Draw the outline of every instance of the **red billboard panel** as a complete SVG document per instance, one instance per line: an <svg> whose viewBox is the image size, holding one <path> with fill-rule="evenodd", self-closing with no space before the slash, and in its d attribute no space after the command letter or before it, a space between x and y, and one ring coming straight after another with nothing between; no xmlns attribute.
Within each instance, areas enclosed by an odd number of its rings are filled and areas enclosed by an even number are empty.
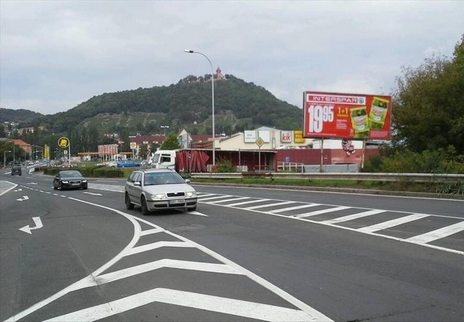
<svg viewBox="0 0 464 322"><path fill-rule="evenodd" d="M390 132L392 101L390 96L357 94L350 94L319 92L309 92L304 92L304 127L303 134L305 138L341 138L362 139L385 140L390 139Z"/></svg>

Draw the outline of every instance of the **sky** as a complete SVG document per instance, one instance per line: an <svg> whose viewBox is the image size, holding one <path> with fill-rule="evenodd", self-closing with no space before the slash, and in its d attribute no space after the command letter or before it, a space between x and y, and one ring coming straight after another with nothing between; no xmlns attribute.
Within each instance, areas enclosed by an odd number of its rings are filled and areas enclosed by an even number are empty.
<svg viewBox="0 0 464 322"><path fill-rule="evenodd" d="M396 86L395 78L401 76L403 67L417 68L427 58L438 56L452 57L454 48L464 33L464 1L353 1L167 1L90 1L42 1L0 0L0 108L25 109L45 114L53 114L69 110L95 96L107 93L175 84L188 75L202 76L211 73L211 67L207 59L201 55L184 53L185 48L205 54L211 62L214 70L219 67L224 75L229 74L264 88L279 99L302 108L303 91L318 91L390 95Z"/></svg>

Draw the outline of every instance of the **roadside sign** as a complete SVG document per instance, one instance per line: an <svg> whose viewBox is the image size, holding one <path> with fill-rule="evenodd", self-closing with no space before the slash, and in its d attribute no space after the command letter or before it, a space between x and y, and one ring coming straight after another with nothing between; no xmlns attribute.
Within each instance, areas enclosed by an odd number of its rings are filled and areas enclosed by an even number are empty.
<svg viewBox="0 0 464 322"><path fill-rule="evenodd" d="M264 141L260 136L255 142L259 147L260 149L261 147L264 143Z"/></svg>
<svg viewBox="0 0 464 322"><path fill-rule="evenodd" d="M62 148L67 148L69 145L69 139L65 137L60 137L58 141L58 145Z"/></svg>
<svg viewBox="0 0 464 322"><path fill-rule="evenodd" d="M134 150L135 148L136 150L136 142L130 142L130 149Z"/></svg>

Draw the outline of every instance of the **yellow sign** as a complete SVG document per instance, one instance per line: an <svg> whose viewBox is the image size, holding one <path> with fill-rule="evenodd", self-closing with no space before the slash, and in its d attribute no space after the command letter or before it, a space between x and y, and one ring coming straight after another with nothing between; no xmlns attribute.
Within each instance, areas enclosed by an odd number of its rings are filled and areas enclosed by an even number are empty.
<svg viewBox="0 0 464 322"><path fill-rule="evenodd" d="M58 145L62 148L67 148L69 145L69 139L65 137L61 137L58 141Z"/></svg>
<svg viewBox="0 0 464 322"><path fill-rule="evenodd" d="M264 144L264 141L260 136L256 141L255 143L260 147Z"/></svg>
<svg viewBox="0 0 464 322"><path fill-rule="evenodd" d="M295 131L294 132L294 142L297 143L305 143L305 138L303 138L303 131L299 130Z"/></svg>

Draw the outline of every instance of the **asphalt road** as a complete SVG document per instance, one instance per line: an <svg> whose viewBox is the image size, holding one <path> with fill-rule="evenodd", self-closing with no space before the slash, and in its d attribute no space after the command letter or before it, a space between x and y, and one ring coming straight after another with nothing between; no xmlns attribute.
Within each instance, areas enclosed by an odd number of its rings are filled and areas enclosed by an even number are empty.
<svg viewBox="0 0 464 322"><path fill-rule="evenodd" d="M170 211L143 217L139 209L125 210L122 180L90 180L89 190L53 191L51 177L24 173L21 177L1 173L0 178L0 321L252 321L257 320L280 321L464 321L464 205L463 201L265 189L195 186L200 195L199 211L192 213Z"/></svg>

